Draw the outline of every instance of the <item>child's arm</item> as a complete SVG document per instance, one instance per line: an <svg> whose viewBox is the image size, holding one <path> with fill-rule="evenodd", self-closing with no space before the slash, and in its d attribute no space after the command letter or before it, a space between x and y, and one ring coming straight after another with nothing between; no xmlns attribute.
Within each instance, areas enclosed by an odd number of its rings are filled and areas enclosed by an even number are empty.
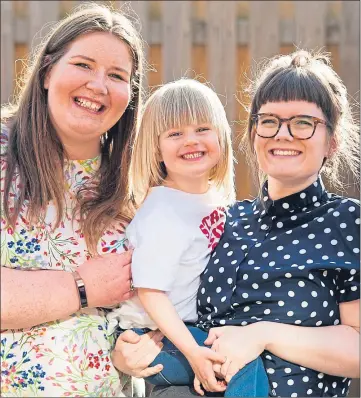
<svg viewBox="0 0 361 398"><path fill-rule="evenodd" d="M195 375L207 391L224 391L225 387L218 384L212 368L213 362L224 363L225 359L223 356L205 347L199 346L183 322L178 315L174 307L165 292L159 290L144 288L138 288L138 296L145 310L157 325L161 331L185 356L194 371ZM197 389L198 394L203 395L203 390Z"/></svg>

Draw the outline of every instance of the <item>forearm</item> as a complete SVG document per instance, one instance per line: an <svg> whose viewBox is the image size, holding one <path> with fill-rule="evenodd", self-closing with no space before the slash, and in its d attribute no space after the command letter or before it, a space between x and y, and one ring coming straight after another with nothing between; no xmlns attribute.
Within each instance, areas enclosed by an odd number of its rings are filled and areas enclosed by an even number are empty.
<svg viewBox="0 0 361 398"><path fill-rule="evenodd" d="M173 305L165 293L159 290L139 288L138 293L139 298L145 310L156 324L161 332L186 356L194 350L198 345L186 326L177 313Z"/></svg>
<svg viewBox="0 0 361 398"><path fill-rule="evenodd" d="M313 369L326 374L344 377L359 378L360 367L359 360L359 333L353 328L349 326L343 325L319 327L303 327L271 322L259 322L259 326L262 330L262 335L265 339L265 349L279 357L302 366Z"/></svg>
<svg viewBox="0 0 361 398"><path fill-rule="evenodd" d="M11 329L28 328L46 322L63 318L75 312L79 309L79 297L73 277L70 272L45 270L33 271L24 271L1 267L1 329Z"/></svg>

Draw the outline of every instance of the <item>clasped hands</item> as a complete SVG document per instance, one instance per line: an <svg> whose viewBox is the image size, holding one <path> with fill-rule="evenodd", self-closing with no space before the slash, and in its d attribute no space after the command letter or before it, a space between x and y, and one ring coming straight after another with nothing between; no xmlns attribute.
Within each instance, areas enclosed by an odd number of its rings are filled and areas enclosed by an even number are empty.
<svg viewBox="0 0 361 398"><path fill-rule="evenodd" d="M235 374L247 364L257 358L265 350L265 341L263 338L263 324L259 323L255 323L244 327L236 326L227 326L214 328L210 329L209 334L204 343L206 345L211 346L211 350L223 356L223 362L217 361L214 362L212 368L215 376L218 380L217 385L223 389L208 389L209 385L202 384L207 391L224 391L227 385ZM195 389L199 394L203 395L199 382L195 377Z"/></svg>
<svg viewBox="0 0 361 398"><path fill-rule="evenodd" d="M198 354L202 352L203 360L209 360L210 366L205 368L201 366L199 373L195 371L196 375L194 385L195 389L200 395L204 395L200 384L208 391L224 391L226 386L234 375L247 364L257 358L265 350L266 322L259 322L245 326L225 326L210 329L209 334L204 343L209 346L215 355L208 349L201 346ZM152 367L148 367L162 349L163 345L161 341L164 335L159 331L153 331L141 336L129 330L120 335L117 341L112 356L113 363L118 370L136 377L147 377L159 373L163 368L162 364ZM195 359L189 358L193 371L196 366ZM203 383L204 379L209 381Z"/></svg>

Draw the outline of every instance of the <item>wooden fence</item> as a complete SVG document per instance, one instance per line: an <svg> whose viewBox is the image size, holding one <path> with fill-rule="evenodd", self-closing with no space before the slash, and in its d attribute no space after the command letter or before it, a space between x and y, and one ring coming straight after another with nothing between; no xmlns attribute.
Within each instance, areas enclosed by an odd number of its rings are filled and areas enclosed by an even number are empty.
<svg viewBox="0 0 361 398"><path fill-rule="evenodd" d="M123 8L127 12L130 6L140 18L142 35L146 42L147 60L155 69L147 73L146 85L152 87L186 75L190 77L201 76L206 80L210 81L224 103L230 121L242 120L245 114L234 95L240 94L253 65L263 58L292 51L296 48L321 49L331 52L333 65L345 83L351 96L358 100L360 81L359 41L360 5L359 1L129 1L107 1L114 6ZM25 58L32 47L38 44L53 22L61 18L81 1L1 1L1 102L7 102L13 93L15 80L22 69L22 63L16 60ZM255 192L241 155L238 155L237 188L239 197L245 197ZM235 134L239 133L241 126L235 123Z"/></svg>

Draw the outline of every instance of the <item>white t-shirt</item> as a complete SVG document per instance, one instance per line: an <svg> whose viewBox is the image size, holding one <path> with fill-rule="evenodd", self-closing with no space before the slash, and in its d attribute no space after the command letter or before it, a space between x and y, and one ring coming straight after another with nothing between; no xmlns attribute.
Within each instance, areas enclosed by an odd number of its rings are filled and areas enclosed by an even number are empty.
<svg viewBox="0 0 361 398"><path fill-rule="evenodd" d="M127 228L126 235L134 249L132 260L132 271L133 283L136 288L149 288L167 292L168 296L182 320L192 322L197 321L196 300L197 291L200 283L200 276L207 264L211 252L218 242L224 230L225 210L220 204L220 196L214 188L210 188L206 194L192 194L166 187L160 186L153 188L134 218ZM145 311L140 303L139 298L135 297L123 303L108 315L110 329L116 326L117 320L122 329L143 328L157 329L156 325Z"/></svg>

